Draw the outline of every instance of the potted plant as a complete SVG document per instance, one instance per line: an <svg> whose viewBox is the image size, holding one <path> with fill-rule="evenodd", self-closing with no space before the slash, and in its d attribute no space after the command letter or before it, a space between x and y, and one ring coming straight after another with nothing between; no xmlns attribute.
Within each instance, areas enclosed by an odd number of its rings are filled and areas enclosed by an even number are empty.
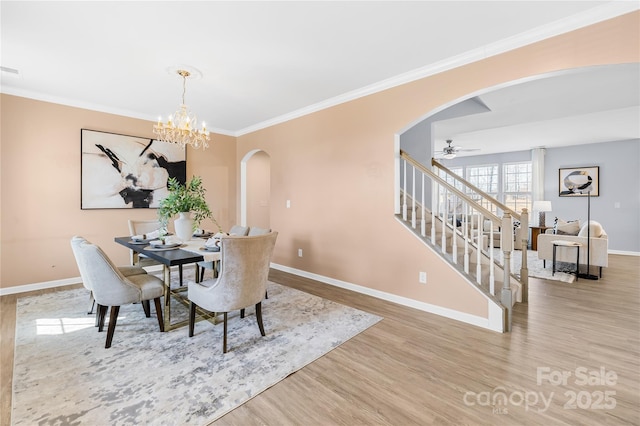
<svg viewBox="0 0 640 426"><path fill-rule="evenodd" d="M172 177L168 181L168 187L169 193L167 197L161 200L158 211L158 216L163 228L166 228L169 219L176 215L180 216L174 223L175 230L178 237L184 241L188 241L191 237L195 228L203 220L207 218L211 219L218 228L221 229L214 217L206 201L205 196L206 189L202 186L202 180L200 176L195 176L185 185L181 184L176 178Z"/></svg>

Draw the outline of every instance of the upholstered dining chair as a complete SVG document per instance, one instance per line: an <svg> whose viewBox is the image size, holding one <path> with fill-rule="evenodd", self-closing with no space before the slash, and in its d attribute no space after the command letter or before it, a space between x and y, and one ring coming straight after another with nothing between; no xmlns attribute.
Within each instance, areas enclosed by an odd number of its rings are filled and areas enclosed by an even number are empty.
<svg viewBox="0 0 640 426"><path fill-rule="evenodd" d="M199 272L197 276L197 281L202 281L204 278L205 269L209 269L213 270L214 279L218 273L217 267L220 262L208 261L197 262L197 268L199 268ZM250 231L249 227L237 225L234 225L229 231L228 235L235 236L247 236Z"/></svg>
<svg viewBox="0 0 640 426"><path fill-rule="evenodd" d="M110 319L107 334L105 348L111 347L119 310L121 305L140 302L144 309L146 317L150 317L150 311L149 300L154 300L157 318L160 330L164 332L161 298L164 293L164 285L161 279L146 273L142 273L125 276L112 262L100 247L91 243L82 237L74 236L71 240L72 249L85 287L91 291L98 306L97 318L98 326L98 331L102 331L108 307L111 306Z"/></svg>
<svg viewBox="0 0 640 426"><path fill-rule="evenodd" d="M141 267L135 266L118 266L117 268L125 277L142 274L147 274L147 271ZM92 315L95 304L95 300L91 288L89 288L88 284L83 281L83 285L90 291L90 298L89 305L87 313Z"/></svg>
<svg viewBox="0 0 640 426"><path fill-rule="evenodd" d="M267 234L254 236L226 236L222 238L221 251L221 270L217 278L199 283L188 283L188 297L190 301L189 332L190 337L194 335L195 317L197 307L213 313L223 313L223 352L227 353L227 322L228 312L241 309L255 305L256 318L261 335L265 336L262 315L261 303L265 295L271 259L278 232L271 232Z"/></svg>
<svg viewBox="0 0 640 426"><path fill-rule="evenodd" d="M162 226L159 220L133 220L129 219L128 224L130 236L148 234L160 230ZM139 254L132 250L130 250L131 265L139 266L143 267L148 266L160 265L160 263L148 257L143 254ZM183 269L182 265L178 265L180 287L183 285Z"/></svg>

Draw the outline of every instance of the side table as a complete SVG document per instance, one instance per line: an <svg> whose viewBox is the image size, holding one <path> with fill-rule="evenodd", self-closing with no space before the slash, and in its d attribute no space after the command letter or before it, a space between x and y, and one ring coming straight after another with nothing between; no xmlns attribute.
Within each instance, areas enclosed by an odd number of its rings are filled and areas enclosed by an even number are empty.
<svg viewBox="0 0 640 426"><path fill-rule="evenodd" d="M579 273L579 265L580 251L581 243L560 240L551 241L553 246L552 269L552 277L555 273L556 265L556 250L558 246L570 248L575 247L577 252L576 257L576 269L575 273L576 277L576 281L578 281Z"/></svg>
<svg viewBox="0 0 640 426"><path fill-rule="evenodd" d="M545 232L548 229L550 229L550 227L542 226L530 226L531 234L531 250L533 251L537 251L537 239L540 234Z"/></svg>

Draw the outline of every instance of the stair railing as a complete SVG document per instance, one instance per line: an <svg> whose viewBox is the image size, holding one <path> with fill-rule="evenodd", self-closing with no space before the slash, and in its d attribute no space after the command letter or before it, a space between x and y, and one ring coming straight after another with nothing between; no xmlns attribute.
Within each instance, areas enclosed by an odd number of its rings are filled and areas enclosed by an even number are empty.
<svg viewBox="0 0 640 426"><path fill-rule="evenodd" d="M519 222L517 229L516 237L520 239L521 251L522 260L521 258L520 280L522 287L522 302L528 303L528 256L527 251L528 247L529 225L529 214L527 209L523 208L520 214L497 200L460 176L454 173L439 162L432 158L431 164L459 183L467 188L471 192L480 196L483 201L489 203L493 206L496 212L501 210L504 215L508 214L515 220Z"/></svg>
<svg viewBox="0 0 640 426"><path fill-rule="evenodd" d="M477 285L482 286L482 277L488 275L488 290L492 295L496 295L495 280L496 264L492 248L495 228L500 227L501 240L511 244L500 244L503 253L502 288L500 292L500 299L507 312L506 327L508 332L511 327L511 313L513 302L510 262L514 238L513 217L527 221L526 211L523 216L513 212L506 206L498 206L503 212L503 217L498 216L476 200L478 196L492 206L501 204L480 191L475 191L465 182L449 171L456 181L453 185L438 174L416 161L402 150L400 154L402 171L401 182L403 193L401 204L402 220L410 223L412 228L417 231L419 218L419 234L435 247L454 264L461 265L464 272L475 278ZM470 271L470 257L475 255L476 271ZM524 285L517 281L513 284L521 289L520 294L525 298ZM485 233L485 223L489 224L489 234ZM437 231L440 231L441 240L437 241ZM484 260L483 249L490 260ZM428 230L427 214L431 216ZM462 251L462 259L458 258L458 251ZM523 267L526 268L526 256L523 261ZM459 244L463 244L462 250L459 250ZM430 204L431 210L426 209Z"/></svg>

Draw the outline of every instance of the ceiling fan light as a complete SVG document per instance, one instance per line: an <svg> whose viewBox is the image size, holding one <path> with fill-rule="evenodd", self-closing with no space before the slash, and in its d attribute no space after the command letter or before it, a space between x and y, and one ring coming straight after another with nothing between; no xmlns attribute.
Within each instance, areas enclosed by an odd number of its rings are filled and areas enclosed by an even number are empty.
<svg viewBox="0 0 640 426"><path fill-rule="evenodd" d="M444 153L443 156L444 159L452 159L456 157L456 154L454 153L448 152L450 153Z"/></svg>

